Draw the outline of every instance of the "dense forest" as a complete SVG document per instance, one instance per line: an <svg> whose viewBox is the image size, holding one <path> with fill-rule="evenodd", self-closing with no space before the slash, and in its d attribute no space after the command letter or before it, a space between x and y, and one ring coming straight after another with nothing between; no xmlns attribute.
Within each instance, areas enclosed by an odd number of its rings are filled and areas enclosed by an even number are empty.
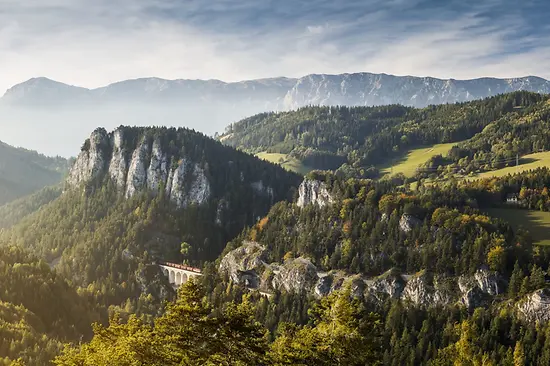
<svg viewBox="0 0 550 366"><path fill-rule="evenodd" d="M358 300L370 311L378 314L383 325L378 334L381 339L380 363L390 365L508 365L549 364L550 354L545 348L550 342L550 328L546 320L539 323L528 319L518 309L533 292L546 290L550 259L550 249L533 244L528 232L516 232L506 223L482 212L485 207L503 207L508 194L521 192L526 202L548 202L547 195L542 193L550 183L550 171L546 168L512 176L469 182L454 182L426 187L421 186L414 192L383 182L379 183L369 180L340 180L331 175L321 176L335 200L332 205L321 207L314 204L299 208L295 204L283 203L275 205L268 216L255 226L246 230L227 247L226 253L236 248L245 240L255 240L268 248L269 261L282 263L298 256L311 260L321 271L342 270L350 274L356 273L375 279L389 269L396 273L429 274L427 281L440 281L439 288L456 294L462 291L446 279L472 275L478 270L485 268L498 274L502 288L493 300L482 306L466 307L459 302L443 306L437 304L417 306L391 297L375 301L365 292L354 292L351 298ZM319 301L317 296L297 295L276 291L272 298L257 298L255 315L277 338L277 324L287 322L307 326L312 320L308 309ZM216 304L238 300L246 290L242 285L232 285L233 295L227 296L228 283L205 279L205 283L213 288L209 299ZM539 198L529 200L526 192L538 192ZM408 218L410 227L402 227L403 217ZM531 208L546 210L544 206ZM429 296L421 291L419 296Z"/></svg>
<svg viewBox="0 0 550 366"><path fill-rule="evenodd" d="M206 264L199 283L190 283L182 288L175 303L168 306L160 317L152 323L132 317L126 322L115 316L108 327L96 325L94 339L80 347L67 349L55 362L62 365L120 364L138 360L147 364L183 364L348 365L383 364L390 365L545 365L549 363L550 327L547 322L534 322L518 311L525 298L535 291L545 289L550 260L550 249L532 245L528 232L516 232L506 223L486 215L480 210L485 207L503 205L507 193L547 186L550 175L548 168L515 176L460 184L451 182L444 186L419 187L414 193L388 183L368 180L342 180L330 174L317 174L310 177L323 180L334 200L332 205L321 207L311 204L301 208L292 203L278 203L260 222L246 230L226 248L224 255L239 246L243 240L254 240L268 247L269 261L282 262L299 256L308 258L323 271L337 270L372 278L389 269L397 273L428 273L434 278L455 278L471 275L483 267L497 274L502 288L493 300L482 306L469 308L460 303L417 306L409 302L390 297L375 301L364 292L357 292L351 282L324 298L305 292L288 292L277 288L269 298L248 290L245 284L235 283L218 271L219 262ZM403 230L399 217L416 217L411 229ZM211 334L222 334L222 341Z"/></svg>
<svg viewBox="0 0 550 366"><path fill-rule="evenodd" d="M28 365L46 365L50 359L61 351L64 342L73 342L88 339L92 334L91 322L106 321L106 312L97 306L93 298L75 290L63 276L51 270L46 262L30 255L22 249L14 246L0 246L0 275L1 279L0 296L0 364L7 365L20 358Z"/></svg>
<svg viewBox="0 0 550 366"><path fill-rule="evenodd" d="M313 169L332 170L340 169L342 174L361 177L376 177L376 171L373 167L403 155L412 148L441 143L458 142L469 139L482 132L491 134L494 128L486 126L505 124L520 124L525 121L547 119L547 96L524 92L516 92L472 102L433 106L422 109L416 109L396 105L376 107L306 107L290 112L260 114L231 125L220 139L226 144L254 153L265 151L269 152L289 154ZM491 140L482 135L479 139L484 143L485 148L491 148ZM541 140L534 148L543 148L544 144ZM518 142L524 135L514 135ZM521 152L532 151L525 147ZM525 127L519 127L525 129L525 134L529 133Z"/></svg>
<svg viewBox="0 0 550 366"><path fill-rule="evenodd" d="M26 149L12 147L4 143L0 142L0 205L30 194L43 188L60 182L69 167L69 163L66 159L59 157L51 158Z"/></svg>

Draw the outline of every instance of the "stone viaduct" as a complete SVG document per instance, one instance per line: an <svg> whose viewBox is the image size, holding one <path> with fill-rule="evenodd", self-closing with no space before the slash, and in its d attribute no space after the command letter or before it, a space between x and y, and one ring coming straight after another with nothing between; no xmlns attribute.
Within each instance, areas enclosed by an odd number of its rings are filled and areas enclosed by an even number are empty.
<svg viewBox="0 0 550 366"><path fill-rule="evenodd" d="M160 267L164 274L169 280L170 284L171 284L175 287L179 287L184 284L190 279L195 277L202 276L201 270L196 268L190 267L184 265L166 262L158 262L159 267Z"/></svg>

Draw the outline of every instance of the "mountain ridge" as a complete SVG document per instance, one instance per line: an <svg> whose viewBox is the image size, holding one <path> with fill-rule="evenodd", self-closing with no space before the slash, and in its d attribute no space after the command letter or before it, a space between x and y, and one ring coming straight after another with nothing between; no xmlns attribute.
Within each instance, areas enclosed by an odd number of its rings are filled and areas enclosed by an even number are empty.
<svg viewBox="0 0 550 366"><path fill-rule="evenodd" d="M151 126L156 125L191 128L212 136L225 130L228 125L259 113L294 110L308 105L349 106L401 105L421 108L431 105L470 101L521 90L546 94L550 94L550 81L536 77L511 78L507 79L486 78L469 80L442 79L367 73L334 75L314 74L295 79L282 77L228 83L217 80L168 80L157 78L145 78L123 81L94 89L87 89L56 82L46 78L35 78L11 88L0 100L0 119L3 132L3 139L13 145L31 146L52 155L70 156L78 147L76 143L87 137L85 131L94 129L99 125L111 130L121 125ZM24 133L24 128L32 128L37 132L31 136Z"/></svg>
<svg viewBox="0 0 550 366"><path fill-rule="evenodd" d="M436 104L466 101L517 90L524 90L545 93L550 92L550 81L541 77L532 75L520 77L501 78L487 77L468 79L445 79L428 76L400 76L383 73L360 72L356 73L330 74L316 73L297 78L277 77L245 80L234 82L227 82L216 79L167 79L156 77L144 77L118 81L101 87L89 88L64 83L45 77L36 77L15 85L6 91L0 101L4 104L33 102L31 93L31 101L25 101L29 92L36 92L36 89L43 88L42 92L69 90L93 98L104 98L114 91L120 92L120 88L134 87L134 92L141 92L145 94L164 93L169 89L200 87L203 91L214 93L206 88L218 88L227 89L251 87L254 91L259 86L274 88L271 92L284 94L282 104L274 102L274 110L288 110L311 104L333 105L340 100L327 90L339 83L359 83L359 85L349 85L355 88L363 87L364 91L345 88L343 84L339 85L341 96L349 95L364 99L348 100L348 105L400 104L414 106L427 106L431 100ZM378 96L373 92L384 88L383 82L401 82L401 85L388 85L389 88L394 87L409 90L415 87L417 92L436 93L438 87L459 88L455 92L437 99L430 95L424 98L418 98L418 93L399 97L397 102L387 100L386 96ZM316 95L312 95L312 90L321 85L326 92L323 97L318 87ZM483 90L472 89L481 83L485 85ZM305 84L311 89L307 93L302 90Z"/></svg>
<svg viewBox="0 0 550 366"><path fill-rule="evenodd" d="M219 79L196 79L177 78L173 79L154 76L146 76L119 80L97 87L87 87L73 84L61 81L45 76L37 76L13 85L13 86L7 89L3 96L6 96L12 89L29 83L44 82L59 84L64 86L91 91L95 91L119 84L129 82L155 80L165 82L196 82L215 83L227 85L234 84L244 84L252 82L283 81L296 81L310 77L326 76L324 77L368 75L401 78L426 79L438 81L457 82L462 82L485 81L489 80L512 81L524 79L536 79L545 82L550 80L536 75L530 75L500 78L496 77L487 76L475 78L458 79L454 78L442 78L430 76L404 75L399 75L387 73L355 72L347 72L338 74L324 73L313 73L298 77L287 77L283 76L252 79L245 79L237 81L227 81Z"/></svg>

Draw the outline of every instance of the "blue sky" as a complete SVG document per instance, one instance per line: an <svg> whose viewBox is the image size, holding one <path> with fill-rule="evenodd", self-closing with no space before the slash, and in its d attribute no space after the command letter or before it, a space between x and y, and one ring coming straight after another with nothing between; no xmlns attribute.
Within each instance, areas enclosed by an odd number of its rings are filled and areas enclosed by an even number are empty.
<svg viewBox="0 0 550 366"><path fill-rule="evenodd" d="M361 1L237 0L0 0L0 92L14 84L36 76L44 76L64 82L87 87L96 87L124 79L151 76L167 78L214 78L228 81L277 76L299 77L311 73L371 72L461 79L485 76L510 77L533 75L550 78L550 0L449 0L365 0Z"/></svg>

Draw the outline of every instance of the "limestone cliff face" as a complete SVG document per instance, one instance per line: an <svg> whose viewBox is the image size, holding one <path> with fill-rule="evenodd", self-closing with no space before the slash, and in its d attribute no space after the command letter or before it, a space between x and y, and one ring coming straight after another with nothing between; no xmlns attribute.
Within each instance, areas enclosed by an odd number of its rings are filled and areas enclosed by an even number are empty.
<svg viewBox="0 0 550 366"><path fill-rule="evenodd" d="M367 277L360 275L349 275L341 271L322 272L310 259L302 257L287 260L283 263L266 263L267 248L256 242L244 242L242 246L230 252L220 261L219 272L226 275L233 281L251 289L269 292L276 289L296 293L311 293L320 298L348 286L353 296L379 304L389 299L398 299L410 306L425 308L456 305L466 307L471 310L478 307L487 305L492 298L502 292L501 280L496 272L480 269L473 276L449 277L436 276L424 271L411 275L402 274L394 268L376 277ZM541 313L530 309L539 309L544 302L534 294L520 310L528 314Z"/></svg>
<svg viewBox="0 0 550 366"><path fill-rule="evenodd" d="M427 273L422 272L413 276L408 280L401 296L402 299L419 307L442 306L450 304L453 300L450 293L446 290L442 279L436 278L431 279Z"/></svg>
<svg viewBox="0 0 550 366"><path fill-rule="evenodd" d="M332 203L333 199L325 183L315 180L305 179L302 183L299 188L299 195L297 203L298 207L304 207L308 205L313 204L320 206L324 206Z"/></svg>
<svg viewBox="0 0 550 366"><path fill-rule="evenodd" d="M252 273L250 272L260 273L266 265L265 261L266 248L263 246L255 242L245 242L242 246L230 252L221 260L219 268L220 272L227 275L235 282L239 283L241 281L243 273Z"/></svg>
<svg viewBox="0 0 550 366"><path fill-rule="evenodd" d="M81 182L91 180L104 173L106 160L109 158L104 155L105 148L110 145L110 140L105 130L100 129L93 132L89 140L88 144L80 154L74 164L69 174L68 181L69 184L76 185Z"/></svg>
<svg viewBox="0 0 550 366"><path fill-rule="evenodd" d="M125 138L123 129L119 129L111 134L102 129L98 129L92 133L74 164L67 180L68 186L75 186L94 179L109 176L128 199L140 191L148 190L156 194L160 193L161 187L165 187L165 194L180 208L192 204L202 205L207 202L211 194L210 183L202 166L184 156L177 158L173 155L169 156L163 147L159 137L152 138L142 137L133 150L124 147Z"/></svg>
<svg viewBox="0 0 550 366"><path fill-rule="evenodd" d="M461 276L458 280L458 286L462 295L460 300L464 305L470 309L488 304L492 296L499 295L502 291L501 280L496 273L484 269L480 269L472 276Z"/></svg>

